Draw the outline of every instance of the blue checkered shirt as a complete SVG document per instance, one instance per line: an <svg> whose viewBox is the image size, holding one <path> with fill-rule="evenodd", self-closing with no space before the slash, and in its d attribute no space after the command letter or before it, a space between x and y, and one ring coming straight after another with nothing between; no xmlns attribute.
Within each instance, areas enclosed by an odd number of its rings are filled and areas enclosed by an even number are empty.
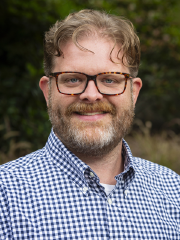
<svg viewBox="0 0 180 240"><path fill-rule="evenodd" d="M8 163L1 166L0 183L0 240L11 239L15 240L30 239L36 240L75 239L94 239L98 240L115 239L141 239L145 240L150 239L167 239L176 240L180 239L180 176L169 169L139 158L133 157L127 144L123 139L123 149L122 154L127 165L124 171L115 177L117 181L116 185L112 192L107 196L103 188L100 184L99 179L95 172L87 165L80 160L64 146L52 131L44 148L19 159Z"/></svg>

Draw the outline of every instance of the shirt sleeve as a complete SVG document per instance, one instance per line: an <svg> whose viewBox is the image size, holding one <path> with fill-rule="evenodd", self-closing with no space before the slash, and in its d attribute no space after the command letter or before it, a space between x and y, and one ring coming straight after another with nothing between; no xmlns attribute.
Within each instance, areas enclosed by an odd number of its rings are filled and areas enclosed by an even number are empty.
<svg viewBox="0 0 180 240"><path fill-rule="evenodd" d="M8 200L6 194L5 190L3 188L1 184L0 186L0 240L8 240L12 239L11 228L11 224L9 212Z"/></svg>

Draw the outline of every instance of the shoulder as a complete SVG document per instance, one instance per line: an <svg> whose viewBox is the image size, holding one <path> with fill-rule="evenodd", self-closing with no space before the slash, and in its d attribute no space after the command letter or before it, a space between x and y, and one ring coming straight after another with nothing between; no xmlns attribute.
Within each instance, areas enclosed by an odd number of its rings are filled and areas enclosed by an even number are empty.
<svg viewBox="0 0 180 240"><path fill-rule="evenodd" d="M12 182L14 178L19 178L27 176L32 172L35 172L40 167L47 157L45 148L41 148L43 149L38 150L18 159L11 161L0 166L0 184L7 183L11 180Z"/></svg>
<svg viewBox="0 0 180 240"><path fill-rule="evenodd" d="M124 149L126 152L126 156L128 156L130 165L133 166L134 169L136 173L136 179L138 179L139 183L144 184L149 184L149 186L153 186L158 188L156 189L162 189L165 191L172 192L170 191L174 190L176 195L178 193L180 199L180 175L179 175L172 170L166 167L141 158L135 157L133 156L129 147L126 141L123 138L123 143Z"/></svg>
<svg viewBox="0 0 180 240"><path fill-rule="evenodd" d="M24 167L30 164L32 164L32 163L35 159L43 157L45 154L45 148L41 148L43 149L38 150L27 155L11 161L6 163L2 165L0 165L0 170L9 171L12 169L15 169L19 167L24 166Z"/></svg>
<svg viewBox="0 0 180 240"><path fill-rule="evenodd" d="M143 170L146 174L159 177L168 178L174 177L178 179L180 179L180 175L179 175L172 170L166 167L150 161L148 160L143 159L136 157L134 157L135 164L139 167L138 168Z"/></svg>
<svg viewBox="0 0 180 240"><path fill-rule="evenodd" d="M166 167L150 161L135 157L134 156L134 160L136 167L137 171L137 175L138 181L141 181L143 185L146 185L149 189L149 187L155 191L160 192L164 195L171 198L180 203L180 175L179 175L172 170Z"/></svg>

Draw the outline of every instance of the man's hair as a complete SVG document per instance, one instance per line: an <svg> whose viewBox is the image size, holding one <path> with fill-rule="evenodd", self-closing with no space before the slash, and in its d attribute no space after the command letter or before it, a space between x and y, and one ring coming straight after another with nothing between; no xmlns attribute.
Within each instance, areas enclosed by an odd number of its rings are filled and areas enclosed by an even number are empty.
<svg viewBox="0 0 180 240"><path fill-rule="evenodd" d="M49 31L45 33L44 48L44 70L47 77L52 72L54 61L55 56L58 57L63 56L63 53L61 49L62 44L64 44L71 39L77 47L83 51L92 51L85 48L78 43L79 39L84 36L89 36L92 34L96 33L98 36L103 37L110 39L114 42L114 46L110 53L110 58L112 62L114 62L111 57L111 54L116 45L120 47L118 52L117 57L124 65L124 66L128 67L132 76L137 77L140 60L140 42L138 37L131 22L123 17L119 17L95 10L90 10L86 9L78 12L72 13L67 16L64 20L58 21L51 27ZM123 52L122 59L119 58L119 53Z"/></svg>

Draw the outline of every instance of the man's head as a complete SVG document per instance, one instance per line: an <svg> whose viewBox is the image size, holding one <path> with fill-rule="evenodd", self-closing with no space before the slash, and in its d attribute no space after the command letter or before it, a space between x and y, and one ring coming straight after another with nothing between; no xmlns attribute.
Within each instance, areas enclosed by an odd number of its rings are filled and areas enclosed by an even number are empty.
<svg viewBox="0 0 180 240"><path fill-rule="evenodd" d="M54 56L63 56L62 46L70 40L72 40L78 48L79 47L82 51L88 50L79 44L79 40L84 37L89 36L95 33L99 35L99 37L104 38L111 40L114 44L110 52L110 57L113 50L115 46L119 46L117 54L117 58L122 61L123 64L128 67L130 72L133 77L137 77L140 60L140 44L139 39L134 30L132 23L128 20L122 17L119 17L102 12L94 10L82 10L78 12L70 14L62 21L57 21L51 29L45 34L44 49L44 70L47 77L52 71L54 64ZM121 55L122 59L119 58L120 53L124 53Z"/></svg>
<svg viewBox="0 0 180 240"><path fill-rule="evenodd" d="M72 14L63 21L55 24L46 35L45 54L45 71L47 76L56 76L50 78L50 85L49 78L44 76L40 82L40 86L43 92L47 102L50 119L54 130L56 134L65 145L76 154L79 152L93 156L102 155L106 154L111 151L118 145L129 130L133 121L134 111L134 107L141 85L141 80L138 78L130 78L128 74L136 75L138 70L139 60L139 41L131 25L124 20L95 11L89 10L85 10L78 13ZM86 88L79 92L78 91L86 81ZM67 71L79 72L68 75L63 73ZM79 94L68 95L66 94L74 92L80 93ZM90 75L88 83L86 77L86 75ZM120 84L124 84L123 90ZM105 72L112 72L106 75ZM50 73L62 72L57 74ZM117 95L111 93L119 93Z"/></svg>

